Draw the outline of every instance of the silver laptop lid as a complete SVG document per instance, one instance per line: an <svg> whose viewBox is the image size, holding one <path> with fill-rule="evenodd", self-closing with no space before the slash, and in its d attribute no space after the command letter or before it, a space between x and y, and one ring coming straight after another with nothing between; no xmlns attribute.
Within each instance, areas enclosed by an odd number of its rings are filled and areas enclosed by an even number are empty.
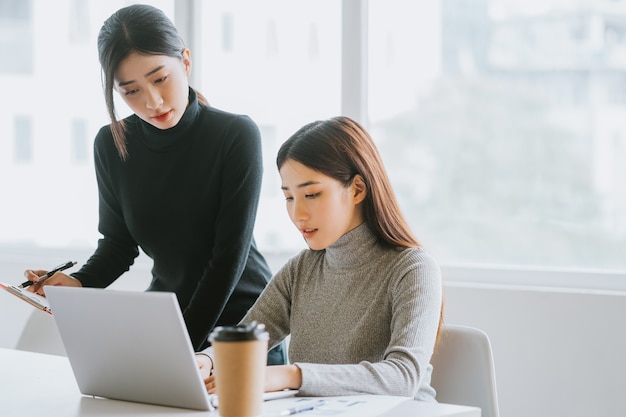
<svg viewBox="0 0 626 417"><path fill-rule="evenodd" d="M172 293L158 292L122 291L118 290L48 286L45 291L79 388L82 394L129 401L203 410L210 410L209 399L195 359L193 350L176 296Z"/></svg>

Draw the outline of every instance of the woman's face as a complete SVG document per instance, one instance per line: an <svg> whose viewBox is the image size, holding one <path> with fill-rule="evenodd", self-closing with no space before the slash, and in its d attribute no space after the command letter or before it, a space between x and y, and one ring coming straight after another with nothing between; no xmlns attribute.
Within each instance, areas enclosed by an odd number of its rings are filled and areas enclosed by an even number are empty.
<svg viewBox="0 0 626 417"><path fill-rule="evenodd" d="M160 129L167 129L176 125L180 120L188 104L189 87L188 80L191 68L190 52L186 48L183 52L183 59L162 55L145 55L134 52L121 62L115 74L115 89L135 114L143 120Z"/></svg>
<svg viewBox="0 0 626 417"><path fill-rule="evenodd" d="M293 223L298 229L311 249L320 250L330 246L346 233L361 224L363 220L359 203L364 199L365 193L364 185L361 177L357 175L351 184L347 187L337 180L292 160L287 160L279 170L288 213Z"/></svg>

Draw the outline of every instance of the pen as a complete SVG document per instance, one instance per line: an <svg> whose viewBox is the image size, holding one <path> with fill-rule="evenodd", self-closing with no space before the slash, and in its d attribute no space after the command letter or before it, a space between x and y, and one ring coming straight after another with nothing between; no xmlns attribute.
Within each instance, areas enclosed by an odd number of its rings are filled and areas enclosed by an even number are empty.
<svg viewBox="0 0 626 417"><path fill-rule="evenodd" d="M29 280L22 283L18 288L26 288L36 283L40 283L41 281L50 277L56 273L67 269L75 265L78 262L70 261L56 267L49 271L45 274L39 277L39 281L31 281Z"/></svg>
<svg viewBox="0 0 626 417"><path fill-rule="evenodd" d="M293 407L280 411L279 415L282 416L287 416L292 415L306 411L314 410L317 407L321 406L325 404L325 400L321 400L313 404L310 404L306 405Z"/></svg>

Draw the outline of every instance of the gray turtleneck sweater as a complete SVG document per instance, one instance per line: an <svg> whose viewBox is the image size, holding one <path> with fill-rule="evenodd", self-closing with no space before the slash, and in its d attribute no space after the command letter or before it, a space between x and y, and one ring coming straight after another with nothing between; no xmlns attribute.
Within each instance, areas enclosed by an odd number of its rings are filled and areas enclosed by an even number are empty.
<svg viewBox="0 0 626 417"><path fill-rule="evenodd" d="M419 400L434 401L436 393L430 385L432 367L429 362L434 348L442 303L442 286L440 269L436 261L421 248L391 249L382 247L366 225L362 225L346 234L324 251L305 250L290 260L272 279L264 291L242 321L264 323L270 335L270 348L291 334L288 359L302 370L301 395L320 396L366 394L379 394L409 396Z"/></svg>

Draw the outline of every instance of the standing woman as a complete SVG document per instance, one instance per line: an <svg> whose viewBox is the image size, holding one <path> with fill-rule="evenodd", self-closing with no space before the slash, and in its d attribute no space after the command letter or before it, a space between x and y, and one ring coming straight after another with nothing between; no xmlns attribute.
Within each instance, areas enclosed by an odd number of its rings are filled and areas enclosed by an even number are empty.
<svg viewBox="0 0 626 417"><path fill-rule="evenodd" d="M270 336L270 346L274 346L290 334L289 356L291 364L266 368L265 390L298 389L302 396L319 396L378 394L408 396L425 401L435 401L435 391L430 385L432 368L430 361L441 324L442 302L441 272L437 261L422 248L411 232L401 212L379 154L369 134L356 122L345 116L311 123L300 129L281 146L277 159L288 215L309 247L293 258L275 275L242 322L256 321L264 324ZM215 391L212 352L211 347L196 356L209 393Z"/></svg>
<svg viewBox="0 0 626 417"><path fill-rule="evenodd" d="M261 139L257 125L247 116L232 114L210 107L204 97L188 85L192 64L190 50L186 48L174 25L161 10L145 5L133 5L118 10L104 22L98 37L98 51L103 73L104 92L111 123L101 128L95 139L94 154L99 196L99 231L102 235L95 252L79 271L68 275L56 273L43 284L30 287L41 294L46 284L105 288L132 266L140 247L153 261L153 278L148 290L176 292L195 349L207 347L207 336L215 326L238 323L267 284L271 273L265 260L256 247L253 232L262 181ZM135 114L117 121L113 95L115 90ZM28 279L35 281L45 270L25 271Z"/></svg>

